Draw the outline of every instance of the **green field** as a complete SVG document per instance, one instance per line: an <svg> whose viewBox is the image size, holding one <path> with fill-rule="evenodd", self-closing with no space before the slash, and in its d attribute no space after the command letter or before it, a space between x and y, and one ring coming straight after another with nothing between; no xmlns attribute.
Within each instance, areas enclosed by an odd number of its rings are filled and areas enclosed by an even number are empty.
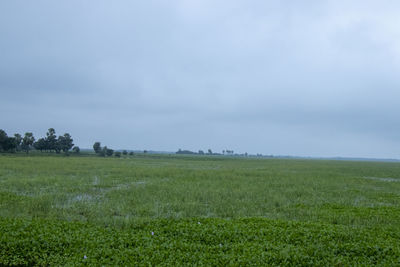
<svg viewBox="0 0 400 267"><path fill-rule="evenodd" d="M44 156L25 156L17 155L0 155L0 265L201 265L317 265L322 266L373 265L400 266L400 163L313 160L254 159L207 156L139 155L123 158Z"/></svg>

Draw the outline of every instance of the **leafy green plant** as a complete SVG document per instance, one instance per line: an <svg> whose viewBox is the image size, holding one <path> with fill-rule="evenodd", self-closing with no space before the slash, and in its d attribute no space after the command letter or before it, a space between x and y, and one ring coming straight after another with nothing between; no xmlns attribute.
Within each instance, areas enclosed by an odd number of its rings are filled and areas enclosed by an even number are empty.
<svg viewBox="0 0 400 267"><path fill-rule="evenodd" d="M164 265L294 265L306 266L313 265L319 266L336 265L373 265L377 264L390 266L400 264L400 246L398 234L386 232L382 235L375 232L347 227L324 224L292 222L253 218L231 220L195 218L194 219L174 220L161 219L143 223L125 229L105 228L86 223L72 222L65 222L54 220L42 220L0 219L1 236L0 241L0 263L6 265L62 265L66 264L79 265L83 264L96 265L134 265L141 264Z"/></svg>

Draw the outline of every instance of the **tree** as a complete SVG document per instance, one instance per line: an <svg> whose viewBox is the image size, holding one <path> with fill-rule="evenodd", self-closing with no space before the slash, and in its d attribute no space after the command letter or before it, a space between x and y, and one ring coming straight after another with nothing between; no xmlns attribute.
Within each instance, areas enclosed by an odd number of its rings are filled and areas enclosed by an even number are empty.
<svg viewBox="0 0 400 267"><path fill-rule="evenodd" d="M14 134L14 135L16 147L16 150L19 151L21 150L22 136L19 134L18 133Z"/></svg>
<svg viewBox="0 0 400 267"><path fill-rule="evenodd" d="M187 150L183 150L179 149L176 153L177 154L197 154L195 152Z"/></svg>
<svg viewBox="0 0 400 267"><path fill-rule="evenodd" d="M115 151L115 157L116 157L120 158L121 156L121 152L117 151L116 153Z"/></svg>
<svg viewBox="0 0 400 267"><path fill-rule="evenodd" d="M0 151L5 151L5 148L8 137L6 132L4 130L0 129Z"/></svg>
<svg viewBox="0 0 400 267"><path fill-rule="evenodd" d="M73 140L70 135L71 134L66 133L62 136L59 136L57 141L57 145L56 148L58 151L61 150L65 153L66 153L72 148L74 144L73 145Z"/></svg>
<svg viewBox="0 0 400 267"><path fill-rule="evenodd" d="M101 148L101 143L99 142L95 142L93 146L93 148L96 154L99 154L102 149Z"/></svg>
<svg viewBox="0 0 400 267"><path fill-rule="evenodd" d="M123 150L122 154L125 155L129 154L128 153L127 150Z"/></svg>
<svg viewBox="0 0 400 267"><path fill-rule="evenodd" d="M17 146L16 139L15 137L8 137L7 133L3 130L0 129L0 151L7 151L14 152Z"/></svg>
<svg viewBox="0 0 400 267"><path fill-rule="evenodd" d="M212 150L210 149L208 149L208 154L212 154Z"/></svg>
<svg viewBox="0 0 400 267"><path fill-rule="evenodd" d="M36 150L40 150L42 152L47 149L47 144L45 139L43 138L41 138L37 140L33 145Z"/></svg>
<svg viewBox="0 0 400 267"><path fill-rule="evenodd" d="M112 156L113 155L114 151L115 150L106 148L106 155L108 156Z"/></svg>
<svg viewBox="0 0 400 267"><path fill-rule="evenodd" d="M130 154L128 155L133 156L134 154L134 152L132 151L128 153Z"/></svg>
<svg viewBox="0 0 400 267"><path fill-rule="evenodd" d="M58 146L57 138L56 133L54 129L55 128L49 128L47 133L46 134L45 143L46 141L46 150L52 151L53 150L57 152L61 151L60 150L60 148Z"/></svg>
<svg viewBox="0 0 400 267"><path fill-rule="evenodd" d="M26 132L23 139L22 140L22 144L21 146L22 150L26 151L26 153L30 153L29 152L31 148L34 143L35 139L32 133L30 132Z"/></svg>
<svg viewBox="0 0 400 267"><path fill-rule="evenodd" d="M72 150L75 154L79 154L80 153L80 149L79 146L75 146L75 148L74 146Z"/></svg>
<svg viewBox="0 0 400 267"><path fill-rule="evenodd" d="M102 157L105 157L106 156L107 146L104 146L97 154Z"/></svg>
<svg viewBox="0 0 400 267"><path fill-rule="evenodd" d="M16 152L15 151L17 147L16 140L14 137L7 137L4 141L2 146L4 151L12 152Z"/></svg>
<svg viewBox="0 0 400 267"><path fill-rule="evenodd" d="M107 156L112 156L114 152L114 150L112 149L107 148L107 146L104 146L102 150L101 151L100 153L99 151L99 155L104 157Z"/></svg>
<svg viewBox="0 0 400 267"><path fill-rule="evenodd" d="M203 155L204 155L204 151L203 150L199 150L198 153L198 154Z"/></svg>

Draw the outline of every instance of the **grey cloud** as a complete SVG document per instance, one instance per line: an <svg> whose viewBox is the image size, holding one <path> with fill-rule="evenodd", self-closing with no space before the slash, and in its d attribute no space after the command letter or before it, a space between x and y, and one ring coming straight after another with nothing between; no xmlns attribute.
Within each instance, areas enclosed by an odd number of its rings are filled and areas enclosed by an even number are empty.
<svg viewBox="0 0 400 267"><path fill-rule="evenodd" d="M399 157L400 145L399 124L396 116L399 112L400 31L397 26L400 4L394 1L302 1L161 1L132 2L128 1L77 1L58 2L44 1L16 1L0 3L0 112L13 115L0 117L0 127L9 132L32 130L40 136L51 126L60 132L69 131L75 138L78 145L89 148L96 139L116 148L134 148L162 150L174 150L180 148L221 150L227 148L254 153L324 156L350 156Z"/></svg>

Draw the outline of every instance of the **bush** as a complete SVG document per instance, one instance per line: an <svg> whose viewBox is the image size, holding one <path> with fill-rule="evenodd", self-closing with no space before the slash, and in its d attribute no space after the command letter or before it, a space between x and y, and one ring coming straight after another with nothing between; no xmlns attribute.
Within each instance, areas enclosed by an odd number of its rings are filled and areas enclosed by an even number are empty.
<svg viewBox="0 0 400 267"><path fill-rule="evenodd" d="M114 150L113 149L109 149L107 148L105 153L106 153L107 156L112 156L114 152Z"/></svg>

